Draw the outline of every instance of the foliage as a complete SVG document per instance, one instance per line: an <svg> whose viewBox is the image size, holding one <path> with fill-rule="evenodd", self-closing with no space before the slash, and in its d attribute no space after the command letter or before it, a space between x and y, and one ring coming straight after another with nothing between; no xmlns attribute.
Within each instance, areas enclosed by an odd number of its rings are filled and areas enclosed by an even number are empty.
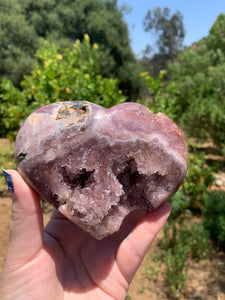
<svg viewBox="0 0 225 300"><path fill-rule="evenodd" d="M39 50L41 37L60 47L60 51L68 47L72 49L74 42L78 39L83 40L84 34L88 34L90 36L92 43L97 43L99 47L100 65L101 74L105 77L117 78L121 89L126 92L129 97L136 97L142 88L142 84L138 64L130 46L128 29L123 17L124 9L119 7L116 0L66 0L62 1L52 0L43 0L39 1L25 0L0 0L0 64L1 62L0 81L3 76L13 81L14 85L19 86L23 75L28 74L32 70L36 51Z"/></svg>
<svg viewBox="0 0 225 300"><path fill-rule="evenodd" d="M178 63L170 65L169 72L171 79L175 83L179 93L179 98L177 98L177 103L180 103L180 110L177 115L177 119L183 128L190 134L198 138L211 138L221 149L225 156L225 133L224 129L225 119L225 99L225 56L224 39L218 39L224 34L225 26L225 15L220 15L213 26L208 37L195 46L178 56Z"/></svg>
<svg viewBox="0 0 225 300"><path fill-rule="evenodd" d="M155 7L152 11L150 10L148 11L144 20L145 31L150 31L154 29L156 33L159 33L159 36L157 42L158 49L161 54L165 56L169 56L173 57L182 48L182 44L184 37L183 17L179 11L174 14L170 17L170 10L167 6L163 9L159 7Z"/></svg>
<svg viewBox="0 0 225 300"><path fill-rule="evenodd" d="M163 254L163 260L166 265L166 269L165 278L169 285L170 296L177 298L180 294L185 285L187 278L187 273L188 265L187 261L189 249L186 243L187 231L183 230L176 231L178 230L174 221L170 225L166 224L164 227L164 234L162 242ZM171 232L172 229L172 234Z"/></svg>
<svg viewBox="0 0 225 300"><path fill-rule="evenodd" d="M174 220L179 217L180 218L184 218L187 214L196 213L200 214L201 210L204 205L204 197L208 194L208 190L214 181L213 171L211 167L206 164L205 156L205 152L198 152L193 143L188 143L189 153L189 157L187 174L185 179L177 193L171 197L169 201L171 202L172 208L172 212L170 218ZM192 148L192 153L190 150Z"/></svg>
<svg viewBox="0 0 225 300"><path fill-rule="evenodd" d="M27 22L19 1L17 0L0 0L0 82L4 75L18 85L22 78L24 74L28 74L31 70L33 66L34 59L33 58L36 50L39 44L36 34L31 25L30 27Z"/></svg>
<svg viewBox="0 0 225 300"><path fill-rule="evenodd" d="M132 298L130 293L127 293L126 296L125 300L131 300Z"/></svg>
<svg viewBox="0 0 225 300"><path fill-rule="evenodd" d="M210 253L212 249L211 245L209 243L210 234L208 230L207 230L202 222L201 222L197 224L191 223L190 226L189 230L187 230L187 244L190 250L190 254L192 258L196 260L205 258L209 258Z"/></svg>
<svg viewBox="0 0 225 300"><path fill-rule="evenodd" d="M18 129L22 124L24 120L29 114L30 110L26 99L23 95L12 83L12 82L5 78L2 82L0 88L0 137L7 137L13 139L15 136Z"/></svg>
<svg viewBox="0 0 225 300"><path fill-rule="evenodd" d="M144 283L143 283L141 287L139 288L137 292L138 294L142 294L144 291L146 287Z"/></svg>
<svg viewBox="0 0 225 300"><path fill-rule="evenodd" d="M224 54L225 50L225 38L223 29L225 28L225 16L224 14L220 14L210 30L210 34L208 38L207 39L207 44L210 49L214 49L215 50L220 49Z"/></svg>
<svg viewBox="0 0 225 300"><path fill-rule="evenodd" d="M182 185L177 193L170 198L171 206L172 204L172 212L170 218L174 220L179 217L183 218L185 215L193 213L201 213L201 210L204 205L204 197L208 194L208 190L214 181L214 177L212 172L212 168L206 164L205 156L204 152L189 152L189 158L187 174Z"/></svg>
<svg viewBox="0 0 225 300"><path fill-rule="evenodd" d="M212 184L213 180L212 170L207 166L204 157L204 153L199 153L193 144L189 144L189 149L191 148L193 152L189 152L189 165L187 175L180 189L170 200L172 207L172 211L167 223L164 228L164 234L162 242L163 254L162 260L166 263L166 272L165 277L169 285L170 293L171 297L179 298L180 295L185 285L187 277L188 264L187 262L188 258L197 259L208 258L211 250L209 243L210 234L208 230L202 222L196 224L187 222L187 218L195 212L201 213L201 210L204 206L203 198L208 194L207 189Z"/></svg>
<svg viewBox="0 0 225 300"><path fill-rule="evenodd" d="M214 177L212 173L212 169L206 164L205 157L205 153L203 152L198 153L196 152L189 152L189 158L187 175L182 185L182 190L186 196L190 199L190 206L193 208L201 207L203 197L207 194L207 190L212 184L214 180Z"/></svg>
<svg viewBox="0 0 225 300"><path fill-rule="evenodd" d="M191 214L191 199L186 195L182 189L179 189L169 200L170 204L171 202L172 210L169 219L170 220L175 220L180 218L184 218L185 215Z"/></svg>
<svg viewBox="0 0 225 300"><path fill-rule="evenodd" d="M104 78L100 74L98 62L98 44L91 46L89 36L85 34L84 42L76 41L72 50L67 49L61 54L56 47L52 45L47 41L43 41L43 45L37 53L38 62L36 63L31 75L25 77L21 84L22 90L17 89L8 79L3 79L0 89L0 111L1 135L7 135L14 138L18 128L29 114L36 109L41 106L60 101L80 100L81 99L94 102L105 107L109 107L125 101L125 98L120 91L116 80Z"/></svg>
<svg viewBox="0 0 225 300"><path fill-rule="evenodd" d="M208 230L209 230L211 236L215 241L218 245L219 247L225 251L225 193L223 192L213 191L204 197L205 203L205 204L203 208L203 213L204 227Z"/></svg>
<svg viewBox="0 0 225 300"><path fill-rule="evenodd" d="M164 227L164 233L161 245L163 252L162 261L166 264L166 269L165 278L169 285L170 296L178 299L182 291L185 286L187 278L188 262L188 258L197 259L208 258L211 250L211 247L208 242L209 240L209 232L205 228L202 223L196 224L192 223L187 226L183 221L177 222L170 218L168 223Z"/></svg>
<svg viewBox="0 0 225 300"><path fill-rule="evenodd" d="M162 72L155 78L144 71L142 74L149 88L149 99L141 102L155 112L163 112L171 118L183 129L185 133L198 138L198 140L211 138L225 154L225 133L224 129L225 119L225 87L225 41L224 37L225 23L225 15L220 15L210 31L210 35L189 49L180 54L175 62ZM188 258L197 259L208 258L212 248L208 241L211 236L221 248L225 249L225 201L224 193L213 192L209 194L208 190L214 180L212 173L214 169L208 166L205 159L205 155L194 143L189 143L189 160L187 176L180 189L170 200L172 207L172 212L164 229L164 234L161 246L163 250L162 260L166 265L166 278L169 285L171 297L179 297L187 278ZM203 211L203 222L187 224L190 215L196 213L201 214Z"/></svg>
<svg viewBox="0 0 225 300"><path fill-rule="evenodd" d="M157 261L153 263L148 262L143 268L144 273L150 281L151 280L152 280L156 282L159 274L160 274L161 261L160 258L157 258Z"/></svg>
<svg viewBox="0 0 225 300"><path fill-rule="evenodd" d="M209 53L205 55L206 59L203 59L204 55L202 52L205 46L198 50L188 50L178 57L179 65L170 65L169 72L171 79L166 86L161 75L154 79L148 75L144 75L146 82L148 83L151 94L153 100L151 109L156 112L160 111L166 114L179 124L181 128L190 135L201 140L212 139L216 145L220 147L221 151L225 156L225 133L224 129L225 119L225 103L224 99L225 95L225 84L224 80L225 70L225 53L224 56L224 62L217 66L211 66L212 61L206 63ZM162 85L155 91L155 86Z"/></svg>
<svg viewBox="0 0 225 300"><path fill-rule="evenodd" d="M185 34L183 23L183 18L182 14L178 11L172 15L168 7L163 8L159 7L155 7L153 10L149 10L146 15L143 22L145 31L149 32L154 30L157 35L156 45L158 49L156 50L154 55L148 59L149 51L151 54L151 46L149 45L147 46L144 57L142 61L147 68L153 76L157 76L162 69L166 68L168 62L175 58L179 52L182 48L183 41Z"/></svg>
<svg viewBox="0 0 225 300"><path fill-rule="evenodd" d="M170 63L166 71L168 82L159 72L159 76L155 79L146 73L143 73L151 93L153 110L164 112L169 116L188 134L201 140L206 139L212 139L216 145L220 147L221 151L225 156L225 133L224 129L225 119L225 78L225 44L224 40L225 20L225 15L221 14L211 28L209 36L191 47L180 54L174 63ZM160 86L156 91L155 86Z"/></svg>
<svg viewBox="0 0 225 300"><path fill-rule="evenodd" d="M150 99L152 99L149 101L141 99L139 102L147 106L155 113L161 112L164 113L173 120L177 119L180 112L180 106L178 102L179 92L174 82L168 82L166 86L164 79L167 72L166 70L161 70L155 79L152 75L151 77L147 71L141 73L141 75L144 79L148 87Z"/></svg>
<svg viewBox="0 0 225 300"><path fill-rule="evenodd" d="M189 155L188 168L187 174L180 191L171 198L171 201L174 207L172 213L174 217L185 211L196 209L201 207L203 196L207 193L207 189L211 186L214 180L213 169L206 164L205 153L199 150L198 146L190 142L188 144ZM182 108L178 105L175 105L178 99L179 94L173 82L166 86L163 81L166 71L162 70L157 78L155 79L146 72L141 73L149 88L151 101L138 101L141 103L147 105L154 113L163 112L172 119L178 119L179 111Z"/></svg>
<svg viewBox="0 0 225 300"><path fill-rule="evenodd" d="M171 217L172 219L176 219L178 217L183 217L187 214L192 214L190 213L196 212L200 213L201 209L204 204L203 198L208 194L208 189L214 181L214 177L212 173L212 169L206 164L204 152L197 153L193 153L189 152L189 158L187 174L182 185L177 193L171 197L170 201L172 206L172 210Z"/></svg>

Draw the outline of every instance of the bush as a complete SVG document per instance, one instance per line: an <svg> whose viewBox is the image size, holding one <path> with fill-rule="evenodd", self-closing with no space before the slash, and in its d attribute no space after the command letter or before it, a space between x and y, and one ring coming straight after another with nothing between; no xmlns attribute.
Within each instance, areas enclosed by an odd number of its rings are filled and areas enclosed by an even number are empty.
<svg viewBox="0 0 225 300"><path fill-rule="evenodd" d="M162 259L166 266L165 278L169 285L169 292L171 296L176 298L179 297L181 292L185 285L187 278L187 273L188 265L187 261L189 249L186 242L187 238L187 232L183 230L177 230L178 225L174 222L169 222L171 223L164 226L164 234L162 242L163 254Z"/></svg>
<svg viewBox="0 0 225 300"><path fill-rule="evenodd" d="M199 153L197 151L191 152L189 151L189 158L187 175L182 185L182 190L186 196L190 197L190 202L192 209L201 207L202 201L203 198L206 193L207 195L207 190L212 184L214 180L214 177L212 173L212 169L206 164L205 155L204 151ZM191 145L192 144L189 144L189 150Z"/></svg>
<svg viewBox="0 0 225 300"><path fill-rule="evenodd" d="M162 261L166 264L165 278L168 283L169 287L170 296L177 298L181 295L182 290L185 286L187 278L188 262L188 258L197 259L208 258L211 251L211 247L208 242L209 242L209 232L205 228L202 223L195 224L191 223L187 225L183 222L184 220L180 218L179 222L170 218L168 223L164 227L164 233L163 238L161 244L162 250Z"/></svg>
<svg viewBox="0 0 225 300"><path fill-rule="evenodd" d="M217 19L211 28L209 36L199 42L194 46L186 50L179 55L175 63L171 64L168 68L168 72L170 79L176 85L176 89L180 92L175 104L181 108L176 119L179 123L190 135L200 139L212 139L216 145L218 145L225 156L225 133L224 129L225 119L225 103L224 99L225 91L225 59L224 44L225 14L221 14ZM174 93L171 93L171 97L173 98Z"/></svg>
<svg viewBox="0 0 225 300"><path fill-rule="evenodd" d="M179 102L179 90L174 82L165 82L165 76L168 72L165 70L161 70L157 78L154 78L147 73L149 72L142 72L141 75L145 80L149 91L150 100L140 100L139 102L147 106L155 113L162 112L175 121L177 121L177 117L181 115L181 105Z"/></svg>
<svg viewBox="0 0 225 300"><path fill-rule="evenodd" d="M225 251L225 192L213 191L204 197L204 202L205 204L203 208L203 222L204 226L210 233L210 235L219 247Z"/></svg>
<svg viewBox="0 0 225 300"><path fill-rule="evenodd" d="M225 133L224 129L225 119L225 100L224 102L225 94L225 41L224 37L225 23L225 14L221 14L217 19L211 29L208 37L200 41L193 46L180 53L175 62L171 63L166 70L161 72L159 76L155 79L148 75L146 72L142 74L146 81L150 91L152 100L150 104L153 111L160 111L166 114L174 120L187 133L191 136L203 140L211 139L220 149L225 156ZM165 72L167 73L167 82L164 78Z"/></svg>
<svg viewBox="0 0 225 300"><path fill-rule="evenodd" d="M203 152L198 153L197 150L193 144L189 143L189 149L192 149L193 152L189 152L189 156L188 169L186 177L184 181L179 190L176 194L171 197L169 201L171 202L172 207L172 211L171 215L169 219L174 220L179 217L180 218L184 218L186 214L196 213L201 214L201 209L204 204L203 198L208 194L208 189L214 181L213 170L206 163L205 157L205 153Z"/></svg>
<svg viewBox="0 0 225 300"><path fill-rule="evenodd" d="M126 100L122 93L118 88L117 80L105 78L100 75L98 60L98 44L91 46L89 36L85 34L83 43L76 41L72 50L66 49L63 53L59 53L58 49L47 41L43 41L43 45L36 54L38 61L31 75L25 77L21 84L21 90L15 88L10 80L4 79L0 87L0 136L4 136L15 137L18 129L26 117L37 108L41 106L60 101L85 100L99 104L105 107L109 107L125 101Z"/></svg>
<svg viewBox="0 0 225 300"><path fill-rule="evenodd" d="M172 210L169 218L169 222L171 220L175 220L178 218L182 218L187 214L191 214L191 202L190 198L186 195L182 189L179 189L169 200L169 201L171 204Z"/></svg>
<svg viewBox="0 0 225 300"><path fill-rule="evenodd" d="M210 253L212 248L210 244L209 245L210 234L208 230L205 227L201 221L200 223L196 224L192 223L191 222L190 227L188 230L187 240L187 244L190 250L190 254L192 258L193 259L197 259L209 258Z"/></svg>

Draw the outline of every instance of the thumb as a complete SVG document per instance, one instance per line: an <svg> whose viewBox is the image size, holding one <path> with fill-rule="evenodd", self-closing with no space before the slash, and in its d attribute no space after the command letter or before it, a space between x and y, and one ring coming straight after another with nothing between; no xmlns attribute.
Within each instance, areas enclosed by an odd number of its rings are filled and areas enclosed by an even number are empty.
<svg viewBox="0 0 225 300"><path fill-rule="evenodd" d="M23 179L17 171L13 170L4 170L3 174L9 187L9 189L12 193L12 213L10 225L9 242L8 252L7 259L10 263L11 266L18 267L24 264L34 258L41 249L43 245L43 220L39 197L28 185Z"/></svg>

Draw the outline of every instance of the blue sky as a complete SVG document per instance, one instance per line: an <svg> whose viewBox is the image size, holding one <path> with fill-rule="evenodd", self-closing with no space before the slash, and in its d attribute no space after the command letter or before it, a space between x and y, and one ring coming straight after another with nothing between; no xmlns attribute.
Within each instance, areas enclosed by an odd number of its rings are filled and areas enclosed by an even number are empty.
<svg viewBox="0 0 225 300"><path fill-rule="evenodd" d="M145 48L147 44L153 42L153 33L147 32L149 33L144 32L143 24L143 20L148 10L152 10L155 6L164 7L170 7L171 13L175 13L178 9L182 13L184 26L186 31L184 43L185 46L189 46L193 43L208 35L210 29L220 13L225 13L225 0L152 0L118 0L119 7L120 5L127 4L132 7L132 11L124 16L125 21L127 22L130 34L131 45L136 56L140 58L142 56L142 52Z"/></svg>

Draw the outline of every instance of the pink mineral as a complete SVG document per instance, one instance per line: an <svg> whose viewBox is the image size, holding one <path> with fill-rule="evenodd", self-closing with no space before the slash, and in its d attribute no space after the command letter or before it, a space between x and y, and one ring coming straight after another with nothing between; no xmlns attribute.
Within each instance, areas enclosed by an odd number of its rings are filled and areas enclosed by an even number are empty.
<svg viewBox="0 0 225 300"><path fill-rule="evenodd" d="M28 117L18 132L15 147L15 159L18 170L31 187L69 219L96 238L100 239L119 230L123 219L131 212L137 209L144 209L150 211L158 207L176 192L186 175L188 156L186 144L182 132L167 116L161 113L154 114L146 107L136 103L126 103L117 105L109 109L105 109L95 104L85 101L75 101L71 102L60 102L48 105L38 109Z"/></svg>

